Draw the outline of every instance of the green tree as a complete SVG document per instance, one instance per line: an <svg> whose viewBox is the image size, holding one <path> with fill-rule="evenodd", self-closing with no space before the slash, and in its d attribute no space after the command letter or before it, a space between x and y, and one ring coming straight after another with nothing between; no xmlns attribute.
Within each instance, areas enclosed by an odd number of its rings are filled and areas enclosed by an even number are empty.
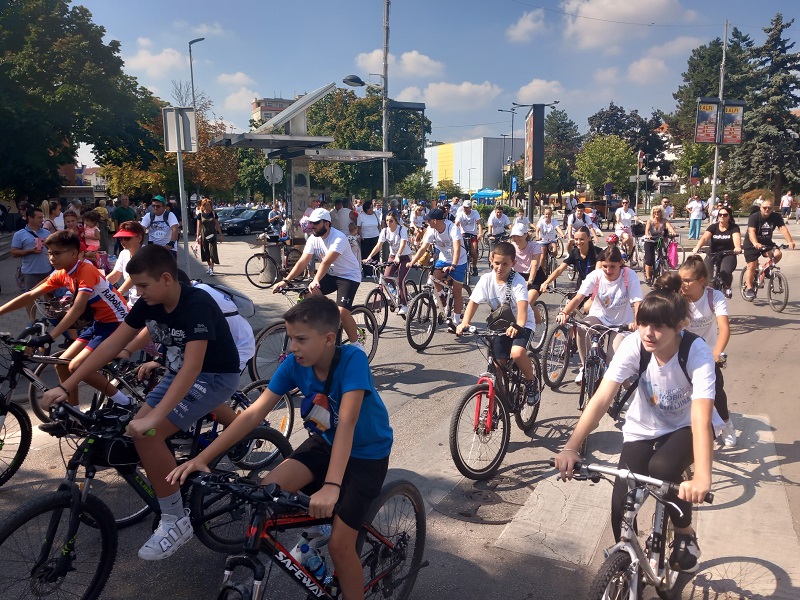
<svg viewBox="0 0 800 600"><path fill-rule="evenodd" d="M578 178L597 193L601 193L605 184L610 182L616 190L627 189L630 175L636 171L636 160L633 149L628 142L616 135L609 135L597 134L585 142L576 159L576 174Z"/></svg>
<svg viewBox="0 0 800 600"><path fill-rule="evenodd" d="M574 167L574 163L582 141L582 137L579 132L577 124L568 117L565 110L553 109L546 116L544 122L544 143L546 156L552 159L564 159L570 167Z"/></svg>
<svg viewBox="0 0 800 600"><path fill-rule="evenodd" d="M57 169L61 165L73 162L79 142L93 143L99 163L114 162L124 153L142 160L150 156L150 143L144 125L154 108L150 94L137 85L136 80L124 74L119 41L104 42L105 29L92 22L91 13L83 6L69 7L69 0L28 0L4 3L0 15L0 120L3 124L5 143L0 150L0 189L39 197L54 194L60 183Z"/></svg>
<svg viewBox="0 0 800 600"><path fill-rule="evenodd" d="M246 148L242 148L237 150L238 156L238 178L236 187L248 200L252 201L257 193L264 197L271 197L271 186L264 177L264 170L268 163L264 154L260 149Z"/></svg>
<svg viewBox="0 0 800 600"><path fill-rule="evenodd" d="M800 87L800 53L791 52L796 43L788 41L784 35L795 20L784 21L779 12L764 31L767 35L765 42L748 50L755 85L746 97L747 104L744 122L744 142L734 150L728 166L727 183L733 192L741 193L757 187L772 188L775 198L781 198L785 184L794 185L800 182L800 119L791 112L797 102L797 94Z"/></svg>
<svg viewBox="0 0 800 600"><path fill-rule="evenodd" d="M687 70L682 74L683 82L673 96L677 103L674 113L663 115L673 138L680 141L693 140L697 101L698 97L718 97L720 66L722 61L723 45L721 38L716 38L707 44L699 46L693 50L688 60ZM731 34L726 54L726 62L724 86L725 98L744 99L751 84L750 71L747 52L754 45L749 36L734 27Z"/></svg>
<svg viewBox="0 0 800 600"><path fill-rule="evenodd" d="M408 175L402 181L398 183L397 188L398 193L404 197L410 199L426 199L431 197L433 189L431 173L422 167L415 172Z"/></svg>
<svg viewBox="0 0 800 600"><path fill-rule="evenodd" d="M574 175L574 171L568 163L566 158L552 158L548 157L545 159L544 172L544 176L542 180L534 182L534 191L542 195L557 194L560 203L562 192L574 189L577 183Z"/></svg>
<svg viewBox="0 0 800 600"><path fill-rule="evenodd" d="M660 176L665 176L669 174L670 170L669 162L665 160L666 142L658 132L659 127L663 124L659 113L653 112L649 119L645 119L635 110L628 112L622 107L611 102L608 108L601 110L589 117L589 134L615 135L626 141L634 152L642 151L648 158L642 170L643 174L655 173ZM620 187L628 188L628 183L627 179L625 185Z"/></svg>
<svg viewBox="0 0 800 600"><path fill-rule="evenodd" d="M701 178L711 177L713 174L714 149L713 145L695 143L691 140L685 140L681 148L678 153L678 157L673 166L682 183L688 184L691 173L691 167L695 165L699 168Z"/></svg>
<svg viewBox="0 0 800 600"><path fill-rule="evenodd" d="M448 199L455 197L461 197L465 196L465 192L451 179L441 179L436 186L438 193L444 193Z"/></svg>

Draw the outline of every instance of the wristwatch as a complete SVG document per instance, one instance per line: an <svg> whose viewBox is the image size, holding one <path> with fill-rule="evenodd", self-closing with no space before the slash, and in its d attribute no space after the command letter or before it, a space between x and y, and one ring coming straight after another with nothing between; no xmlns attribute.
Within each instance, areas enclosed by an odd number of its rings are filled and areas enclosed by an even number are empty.
<svg viewBox="0 0 800 600"><path fill-rule="evenodd" d="M167 245L172 248L174 249L176 245L176 243L174 240L170 240Z"/></svg>

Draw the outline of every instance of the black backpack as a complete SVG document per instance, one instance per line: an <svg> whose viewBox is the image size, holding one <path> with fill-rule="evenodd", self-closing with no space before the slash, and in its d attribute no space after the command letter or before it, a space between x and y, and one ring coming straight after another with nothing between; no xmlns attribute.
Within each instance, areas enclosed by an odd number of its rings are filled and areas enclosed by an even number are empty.
<svg viewBox="0 0 800 600"><path fill-rule="evenodd" d="M689 383L693 383L687 368L688 359L691 347L695 340L700 338L700 336L688 331L684 331L678 350L678 361L681 368ZM644 349L640 341L640 351L639 378L646 371L651 359L652 353Z"/></svg>

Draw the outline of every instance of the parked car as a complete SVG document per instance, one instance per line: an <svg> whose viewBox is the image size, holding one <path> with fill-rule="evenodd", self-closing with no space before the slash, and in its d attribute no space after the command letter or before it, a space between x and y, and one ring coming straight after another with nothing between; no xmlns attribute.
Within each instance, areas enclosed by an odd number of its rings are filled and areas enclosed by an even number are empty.
<svg viewBox="0 0 800 600"><path fill-rule="evenodd" d="M245 211L238 216L230 219L221 224L221 228L225 234L232 235L242 234L248 235L254 232L260 232L267 228L269 223L268 219L269 209L260 209L252 210Z"/></svg>
<svg viewBox="0 0 800 600"><path fill-rule="evenodd" d="M239 216L249 209L245 207L225 207L218 209L215 211L217 215L219 223L221 224L231 219Z"/></svg>

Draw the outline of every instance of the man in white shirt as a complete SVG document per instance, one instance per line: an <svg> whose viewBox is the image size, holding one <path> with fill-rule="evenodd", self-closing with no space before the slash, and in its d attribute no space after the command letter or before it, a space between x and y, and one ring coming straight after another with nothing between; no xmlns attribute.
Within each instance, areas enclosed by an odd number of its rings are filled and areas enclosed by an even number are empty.
<svg viewBox="0 0 800 600"><path fill-rule="evenodd" d="M463 246L463 239L459 228L453 223L445 219L445 215L441 209L432 209L429 214L429 226L426 230L419 248L409 263L410 269L426 251L428 244L433 244L439 251L439 257L434 266L433 274L437 294L441 288L436 282L441 281L448 274L453 280L453 319L448 325L449 332L455 333L456 327L460 322L463 304L462 292L464 279L466 275L467 259L467 253Z"/></svg>
<svg viewBox="0 0 800 600"><path fill-rule="evenodd" d="M567 220L567 237L568 241L567 248L568 255L574 246L574 233L582 227L586 226L589 230L592 237L592 242L597 243L596 227L593 221L584 214L585 206L582 202L575 206L574 213L569 216Z"/></svg>
<svg viewBox="0 0 800 600"><path fill-rule="evenodd" d="M172 211L166 212L166 203L164 197L160 195L156 195L151 201L152 213L148 211L142 219L141 224L148 231L148 243L169 247L173 254L177 256L176 245L179 234L179 226L178 219Z"/></svg>
<svg viewBox="0 0 800 600"><path fill-rule="evenodd" d="M690 202L686 205L686 209L689 214L690 224L689 239L700 239L701 231L701 226L705 205L700 199L699 194L695 194Z"/></svg>
<svg viewBox="0 0 800 600"><path fill-rule="evenodd" d="M664 196L661 200L662 211L665 219L669 221L672 221L674 213L674 208L671 204L671 202L668 197Z"/></svg>
<svg viewBox="0 0 800 600"><path fill-rule="evenodd" d="M462 206L462 204L459 197L453 197L450 208L450 214L454 219Z"/></svg>
<svg viewBox="0 0 800 600"><path fill-rule="evenodd" d="M332 225L336 229L342 232L346 235L349 235L349 226L352 221L350 217L351 209L343 207L343 200L340 198L334 200L334 208L331 212Z"/></svg>
<svg viewBox="0 0 800 600"><path fill-rule="evenodd" d="M478 257L478 243L483 233L481 220L478 211L472 209L472 202L469 200L465 200L455 216L455 223L459 228L469 252L472 264L471 274L476 277L478 273L477 265Z"/></svg>
<svg viewBox="0 0 800 600"><path fill-rule="evenodd" d="M487 220L487 228L489 236L489 252L491 253L495 243L502 241L500 238L505 231L510 225L510 220L508 216L504 214L502 206L498 205L490 215Z"/></svg>
<svg viewBox="0 0 800 600"><path fill-rule="evenodd" d="M351 343L364 350L364 346L358 338L357 326L350 312L362 277L361 267L352 250L346 236L331 225L331 214L321 207L312 211L308 218L313 233L308 239L302 255L285 279L277 283L273 288L273 293L277 293L285 287L288 282L303 273L314 256L318 264L315 275L308 287L309 293L327 295L337 292L336 302L339 309L342 326Z"/></svg>
<svg viewBox="0 0 800 600"><path fill-rule="evenodd" d="M786 222L791 214L791 209L794 201L793 196L792 190L789 190L781 199L781 204L780 204L782 216Z"/></svg>

